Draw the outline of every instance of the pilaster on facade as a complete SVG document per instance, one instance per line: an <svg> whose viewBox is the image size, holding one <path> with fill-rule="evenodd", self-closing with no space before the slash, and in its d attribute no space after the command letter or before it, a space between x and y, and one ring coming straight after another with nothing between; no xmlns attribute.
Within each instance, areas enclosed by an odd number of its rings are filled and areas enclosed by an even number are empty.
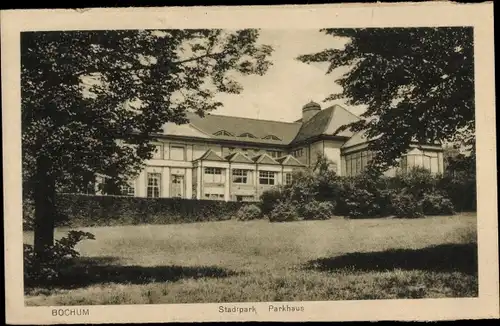
<svg viewBox="0 0 500 326"><path fill-rule="evenodd" d="M185 172L186 191L186 196L184 197L191 199L189 198L193 198L193 188L192 183L193 185L192 174L192 169L186 169Z"/></svg>
<svg viewBox="0 0 500 326"><path fill-rule="evenodd" d="M202 174L202 167L200 162L200 165L196 166L197 179L196 188L197 194L196 192L196 197L197 199L201 199L202 197L202 187L203 183Z"/></svg>
<svg viewBox="0 0 500 326"><path fill-rule="evenodd" d="M224 200L226 201L230 201L230 186L231 182L230 173L229 165L224 171L225 175L224 192Z"/></svg>

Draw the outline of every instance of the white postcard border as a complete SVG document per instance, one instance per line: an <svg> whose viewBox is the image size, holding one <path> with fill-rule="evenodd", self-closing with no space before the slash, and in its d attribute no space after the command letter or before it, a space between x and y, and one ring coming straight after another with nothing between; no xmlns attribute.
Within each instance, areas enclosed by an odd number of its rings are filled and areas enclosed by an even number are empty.
<svg viewBox="0 0 500 326"><path fill-rule="evenodd" d="M6 277L6 310L8 323L54 324L59 323L104 323L202 321L304 321L308 320L329 321L352 320L437 320L491 318L499 315L496 170L493 16L493 3L469 4L457 4L446 2L426 3L314 5L305 6L128 8L73 10L18 10L1 12L2 78L4 193L4 229ZM268 311L268 303L233 303L237 306L255 306L258 313L235 315L222 314L218 312L219 303L197 304L43 307L24 307L22 260L21 166L20 89L20 31L107 29L236 28L249 27L267 29L317 29L325 27L400 27L404 26L474 26L475 58L478 208L479 298L310 302L290 302L291 306L301 304L306 310L302 313L273 313ZM53 316L53 309L76 309L73 316ZM78 309L88 309L89 315L76 315Z"/></svg>

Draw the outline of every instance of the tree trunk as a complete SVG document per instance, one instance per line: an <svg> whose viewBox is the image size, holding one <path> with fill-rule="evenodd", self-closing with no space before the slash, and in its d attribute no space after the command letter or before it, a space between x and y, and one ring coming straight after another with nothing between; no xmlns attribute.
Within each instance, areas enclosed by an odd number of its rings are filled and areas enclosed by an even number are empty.
<svg viewBox="0 0 500 326"><path fill-rule="evenodd" d="M46 248L53 245L54 241L55 209L55 180L50 174L50 161L42 156L36 159L36 174L34 188L34 204L35 208L34 231L34 249L36 254L42 261L47 259L47 255Z"/></svg>

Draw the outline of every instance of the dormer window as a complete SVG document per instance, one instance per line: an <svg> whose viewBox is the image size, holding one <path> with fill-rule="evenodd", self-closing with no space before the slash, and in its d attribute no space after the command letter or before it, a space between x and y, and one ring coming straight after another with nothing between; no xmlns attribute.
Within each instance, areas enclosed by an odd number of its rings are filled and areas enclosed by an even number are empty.
<svg viewBox="0 0 500 326"><path fill-rule="evenodd" d="M234 137L234 135L224 130L221 130L213 134L216 136L227 136Z"/></svg>
<svg viewBox="0 0 500 326"><path fill-rule="evenodd" d="M263 139L274 140L281 141L281 139L274 135L268 135L264 137L263 138Z"/></svg>
<svg viewBox="0 0 500 326"><path fill-rule="evenodd" d="M255 136L249 133L241 133L243 134L239 135L239 137L252 138L256 138Z"/></svg>

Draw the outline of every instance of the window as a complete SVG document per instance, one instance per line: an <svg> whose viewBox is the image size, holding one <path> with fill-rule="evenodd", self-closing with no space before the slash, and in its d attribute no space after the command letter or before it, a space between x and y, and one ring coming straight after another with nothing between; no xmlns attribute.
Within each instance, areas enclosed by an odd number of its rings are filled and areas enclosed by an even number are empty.
<svg viewBox="0 0 500 326"><path fill-rule="evenodd" d="M358 174L361 172L361 153L358 153L354 155L355 163L355 173Z"/></svg>
<svg viewBox="0 0 500 326"><path fill-rule="evenodd" d="M234 183L243 184L247 184L248 182L248 170L237 169L233 169L235 170L232 170L232 182Z"/></svg>
<svg viewBox="0 0 500 326"><path fill-rule="evenodd" d="M208 167L204 169L204 182L209 183L223 183L225 182L225 178L223 176L222 169L220 168L214 168Z"/></svg>
<svg viewBox="0 0 500 326"><path fill-rule="evenodd" d="M247 196L241 195L238 195L234 196L234 197L237 202L250 202L255 201L254 198L254 196Z"/></svg>
<svg viewBox="0 0 500 326"><path fill-rule="evenodd" d="M161 175L160 173L148 173L147 176L147 197L152 198L156 198L160 197L160 193Z"/></svg>
<svg viewBox="0 0 500 326"><path fill-rule="evenodd" d="M423 167L428 170L432 172L431 169L431 157L426 155L424 155L422 159L423 159Z"/></svg>
<svg viewBox="0 0 500 326"><path fill-rule="evenodd" d="M159 144L154 146L156 147L155 148L153 152L153 159L163 159L163 146Z"/></svg>
<svg viewBox="0 0 500 326"><path fill-rule="evenodd" d="M369 163L373 158L373 153L370 151L364 151L355 153L344 155L345 169L345 176L354 176L364 171L368 167ZM334 168L332 164L332 168L336 169L336 167Z"/></svg>
<svg viewBox="0 0 500 326"><path fill-rule="evenodd" d="M263 138L263 139L276 140L280 141L281 139L274 135L268 135L264 137Z"/></svg>
<svg viewBox="0 0 500 326"><path fill-rule="evenodd" d="M290 185L292 182L292 173L286 173L284 174L285 176L285 183L286 185Z"/></svg>
<svg viewBox="0 0 500 326"><path fill-rule="evenodd" d="M134 196L135 194L135 189L134 184L135 183L131 182L126 183L128 184L122 185L121 190L121 194L127 196Z"/></svg>
<svg viewBox="0 0 500 326"><path fill-rule="evenodd" d="M173 145L172 147L171 145L170 155L170 159L173 160L180 161L184 161L185 159L185 147L183 146Z"/></svg>
<svg viewBox="0 0 500 326"><path fill-rule="evenodd" d="M215 194L205 193L205 198L209 199L210 200L222 200L224 199L224 195L222 194Z"/></svg>
<svg viewBox="0 0 500 326"><path fill-rule="evenodd" d="M403 172L407 172L416 167L420 167L428 170L434 173L439 172L437 157L431 157L430 155L422 154L407 154L401 158L400 167Z"/></svg>
<svg viewBox="0 0 500 326"><path fill-rule="evenodd" d="M183 198L184 196L185 187L184 182L184 177L183 175L171 174L171 181L170 196L173 197L178 197Z"/></svg>
<svg viewBox="0 0 500 326"><path fill-rule="evenodd" d="M365 152L361 152L361 169L362 171L366 168L367 164L367 156L368 152L364 151Z"/></svg>
<svg viewBox="0 0 500 326"><path fill-rule="evenodd" d="M259 174L259 184L264 185L274 185L275 183L275 172L269 171L260 171Z"/></svg>
<svg viewBox="0 0 500 326"><path fill-rule="evenodd" d="M431 172L434 173L439 173L439 162L438 157L431 157Z"/></svg>
<svg viewBox="0 0 500 326"><path fill-rule="evenodd" d="M346 176L350 176L352 172L351 169L351 160L350 155L346 155L345 158L345 170Z"/></svg>
<svg viewBox="0 0 500 326"><path fill-rule="evenodd" d="M373 153L372 151L368 151L367 154L367 167L369 164L373 159L374 158Z"/></svg>
<svg viewBox="0 0 500 326"><path fill-rule="evenodd" d="M298 157L302 157L303 155L303 149L301 149L303 148L292 151L292 156L296 158Z"/></svg>
<svg viewBox="0 0 500 326"><path fill-rule="evenodd" d="M252 138L256 138L255 136L250 133L246 132L247 133L243 133L239 135L239 137Z"/></svg>
<svg viewBox="0 0 500 326"><path fill-rule="evenodd" d="M280 151L267 151L268 155L274 158L276 158L280 157L281 153Z"/></svg>
<svg viewBox="0 0 500 326"><path fill-rule="evenodd" d="M416 163L415 156L416 155L408 155L406 156L407 160L407 170L410 170L414 168L415 166L415 161Z"/></svg>
<svg viewBox="0 0 500 326"><path fill-rule="evenodd" d="M404 172L406 172L408 165L407 160L407 156L403 156L400 160L399 165L400 169Z"/></svg>
<svg viewBox="0 0 500 326"><path fill-rule="evenodd" d="M234 135L224 130L221 130L213 134L216 136L229 136L234 137Z"/></svg>

